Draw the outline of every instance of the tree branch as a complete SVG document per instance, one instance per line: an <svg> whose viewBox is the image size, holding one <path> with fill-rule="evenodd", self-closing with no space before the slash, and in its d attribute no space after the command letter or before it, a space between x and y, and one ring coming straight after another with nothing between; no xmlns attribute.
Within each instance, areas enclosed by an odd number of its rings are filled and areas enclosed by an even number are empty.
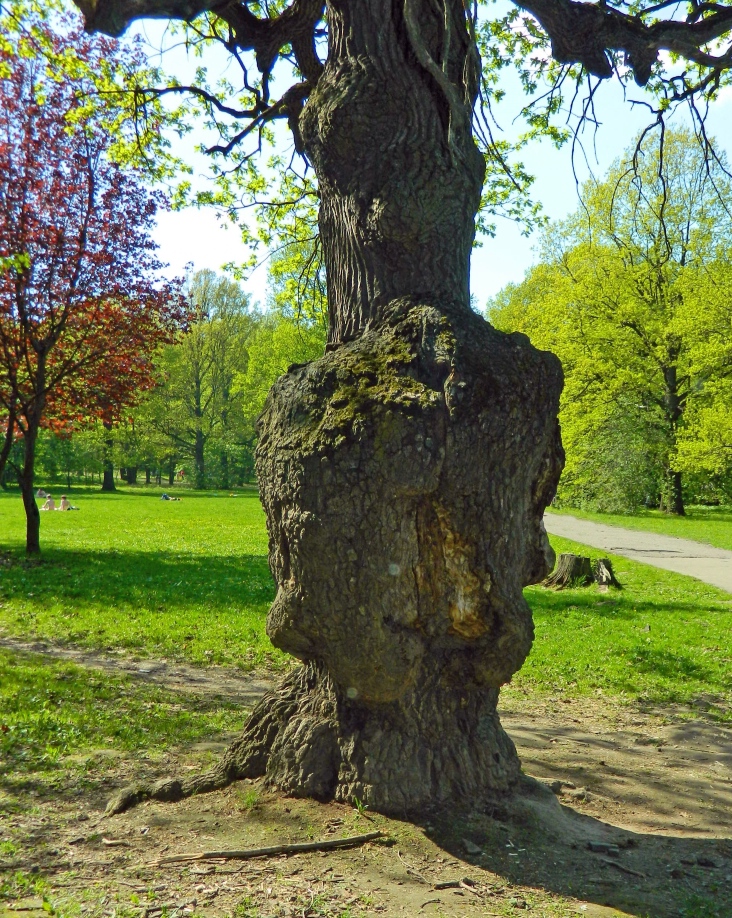
<svg viewBox="0 0 732 918"><path fill-rule="evenodd" d="M706 66L725 65L725 54L716 57L701 50L703 46L732 31L732 8L715 4L716 13L694 21L662 20L646 24L641 19L642 14L630 15L605 4L581 3L574 0L513 0L517 5L534 16L550 37L553 57L560 63L579 63L595 76L605 79L613 75L613 67L608 52L623 51L638 84L644 86L648 81L660 50L675 52L687 59Z"/></svg>

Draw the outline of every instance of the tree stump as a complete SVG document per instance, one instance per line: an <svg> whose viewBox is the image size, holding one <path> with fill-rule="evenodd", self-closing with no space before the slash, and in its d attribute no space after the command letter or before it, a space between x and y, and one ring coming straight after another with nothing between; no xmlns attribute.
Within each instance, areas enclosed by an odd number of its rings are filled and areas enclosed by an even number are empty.
<svg viewBox="0 0 732 918"><path fill-rule="evenodd" d="M592 567L589 557L579 556L572 553L562 553L559 557L556 568L552 574L542 582L544 586L559 589L576 586L585 586L591 584L594 579Z"/></svg>
<svg viewBox="0 0 732 918"><path fill-rule="evenodd" d="M601 558L595 560L592 565L593 577L602 592L606 592L611 585L621 590L621 585L617 580L614 574L611 561L607 558Z"/></svg>

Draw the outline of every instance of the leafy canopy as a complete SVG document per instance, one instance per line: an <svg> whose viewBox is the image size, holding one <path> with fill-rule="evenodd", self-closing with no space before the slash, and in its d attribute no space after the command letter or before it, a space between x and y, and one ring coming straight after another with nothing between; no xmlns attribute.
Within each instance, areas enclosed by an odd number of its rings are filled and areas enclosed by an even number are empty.
<svg viewBox="0 0 732 918"><path fill-rule="evenodd" d="M490 317L500 329L525 331L536 345L556 352L562 361L566 379L560 415L568 462L562 486L564 496L613 509L635 504L665 488L666 472L699 467L701 454L710 455L704 468L721 472L721 454L711 450L708 440L712 417L717 418L732 388L732 275L729 270L732 216L726 204L732 194L725 161L709 164L690 133L677 131L666 138L663 151L647 137L613 166L603 181L589 181L582 190L582 206L566 220L550 226L544 236L541 263L531 270L523 283L506 288L491 305Z"/></svg>
<svg viewBox="0 0 732 918"><path fill-rule="evenodd" d="M487 160L487 177L478 223L479 232L493 233L498 215L521 221L526 232L543 222L539 208L526 196L532 181L516 155L533 136L547 135L558 145L568 138L572 120L595 120L594 107L597 89L602 80L617 79L627 88L634 83L648 90L638 101L648 107L650 120L660 126L678 104L689 104L706 154L712 156L704 130L704 109L730 83L732 8L723 3L657 3L652 0L617 0L600 4L570 0L521 0L499 5L491 0L449 0L422 7L418 0L406 0L403 10L396 4L394 16L421 15L426 32L416 38L430 49L420 58L447 95L461 105L464 93L445 76L449 52L459 29L482 59L478 104L464 113ZM259 218L258 231L243 227L246 242L278 248L291 242L293 226L300 221L312 229L317 189L306 160L299 125L303 108L317 87L329 60L327 4L321 0L236 0L214 4L208 0L75 0L91 29L118 36L132 20L150 17L172 20L171 34L202 62L191 82L135 81L135 102L145 125L149 109L162 99L191 99L189 111L212 139L202 146L213 158L216 180L213 189L196 193L185 182L179 189L179 203L191 198L200 203L216 203L237 220L243 208L254 207ZM505 94L503 74L514 69L529 98L523 112L526 128L513 143L500 136L495 113ZM210 80L203 62L207 48L223 47L232 64L221 78ZM288 126L294 146L286 153L279 125Z"/></svg>
<svg viewBox="0 0 732 918"><path fill-rule="evenodd" d="M186 306L173 285L156 283L160 266L150 234L161 196L147 191L132 167L135 144L124 136L123 123L134 129L127 115L100 101L112 77L121 80L134 62L109 39L84 35L78 24L57 13L52 24L29 7L14 7L0 16L3 38L0 47L0 414L5 430L4 462L15 431L32 442L40 423L66 425L96 417L111 419L152 382L150 353L162 342L172 340L186 318ZM119 125L119 130L110 134L110 124Z"/></svg>

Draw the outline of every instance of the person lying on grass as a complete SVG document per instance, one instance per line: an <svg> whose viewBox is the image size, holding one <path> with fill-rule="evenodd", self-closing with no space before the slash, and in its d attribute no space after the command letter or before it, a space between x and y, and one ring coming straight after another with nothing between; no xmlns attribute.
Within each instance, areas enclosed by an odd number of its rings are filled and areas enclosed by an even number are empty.
<svg viewBox="0 0 732 918"><path fill-rule="evenodd" d="M167 494L168 493L163 493L161 496L161 500L166 501L180 501L181 499L182 498L176 497L172 497Z"/></svg>

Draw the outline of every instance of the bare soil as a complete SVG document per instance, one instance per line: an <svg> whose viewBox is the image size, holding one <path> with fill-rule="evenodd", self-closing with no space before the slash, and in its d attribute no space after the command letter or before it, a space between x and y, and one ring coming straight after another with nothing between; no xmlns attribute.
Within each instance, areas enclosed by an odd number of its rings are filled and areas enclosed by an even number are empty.
<svg viewBox="0 0 732 918"><path fill-rule="evenodd" d="M475 800L461 810L423 812L398 821L346 806L286 798L269 792L257 782L240 782L224 791L173 804L147 803L117 817L100 818L110 793L129 782L206 767L225 748L226 741L153 751L142 761L101 750L87 757L96 767L51 789L4 776L4 793L33 800L33 808L21 807L0 833L20 845L21 854L0 864L0 875L22 870L48 878L50 902L59 914L94 916L233 916L240 918L395 916L567 915L732 918L732 731L704 712L711 702L701 698L696 708L658 709L601 697L576 699L538 698L510 688L503 694L502 720L518 746L526 773L536 778L513 800ZM12 645L106 669L119 670L178 690L238 699L246 709L268 686L272 674L253 676L220 667L203 670L170 663L131 660L42 645ZM358 834L381 829L388 838L351 850L236 861L204 861L186 865L149 866L163 855L249 847ZM7 914L44 915L42 900L28 896L11 904Z"/></svg>

